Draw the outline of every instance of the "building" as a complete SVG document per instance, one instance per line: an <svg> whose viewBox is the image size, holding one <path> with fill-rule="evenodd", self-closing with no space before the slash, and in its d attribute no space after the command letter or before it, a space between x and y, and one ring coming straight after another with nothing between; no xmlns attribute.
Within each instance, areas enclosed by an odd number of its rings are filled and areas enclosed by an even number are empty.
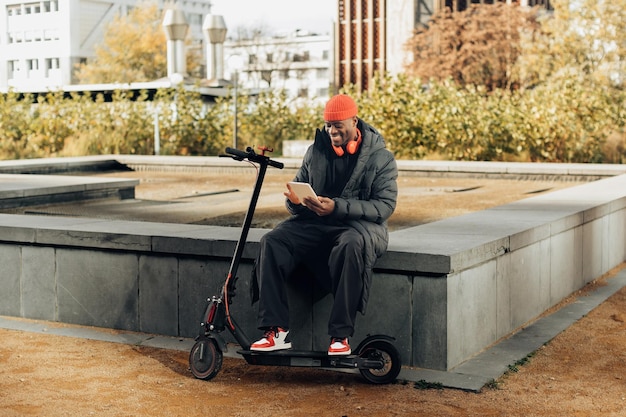
<svg viewBox="0 0 626 417"><path fill-rule="evenodd" d="M22 92L44 92L55 89L76 90L68 87L78 82L73 75L77 64L93 59L95 47L102 41L107 24L117 15L125 15L136 4L136 0L0 0L0 39L0 91L11 89ZM293 33L236 42L231 41L225 47L224 57L238 57L241 65L231 65L237 60L226 60L225 67L231 82L236 73L239 77L240 86L252 89L285 88L291 97L327 97L331 76L332 56L330 36L297 31ZM210 0L201 0L170 3L163 0L159 0L158 5L163 9L174 5L184 13L193 47L205 52L207 41L203 32L204 19L211 11Z"/></svg>
<svg viewBox="0 0 626 417"><path fill-rule="evenodd" d="M136 0L0 0L0 83L0 92L12 88L23 92L36 91L44 91L76 83L73 74L76 65L94 56L94 47L103 39L104 29L116 14L124 15L136 4ZM179 6L185 13L192 39L199 43L203 41L202 27L204 16L210 12L211 4L209 0L192 0L183 2ZM165 8L171 5L166 1L159 0L159 8Z"/></svg>
<svg viewBox="0 0 626 417"><path fill-rule="evenodd" d="M353 84L366 91L373 76L381 72L400 74L413 57L404 47L418 26L427 24L433 14L447 7L454 11L465 10L471 3L492 3L496 0L337 0L337 12L334 27L329 34L314 34L301 31L275 36L256 37L246 40L228 40L223 44L224 77L242 87L257 90L269 88L286 89L292 98L322 99L347 84ZM93 57L95 45L101 42L106 25L117 14L125 14L136 4L136 0L0 0L0 92L12 88L22 92L40 92L61 88L76 82L73 76L75 65ZM193 46L204 52L207 44L203 30L204 19L211 11L211 0L188 0L174 3L158 0L159 7L166 8L174 5L184 12ZM501 0L518 3L522 6L541 6L551 9L550 0Z"/></svg>
<svg viewBox="0 0 626 417"><path fill-rule="evenodd" d="M333 59L331 37L327 35L319 35L300 30L287 34L236 41L231 40L224 42L225 72L230 80L238 81L242 87L256 90L271 89L284 89L291 98L309 99L313 100L317 99L326 100L329 94L332 76L331 71Z"/></svg>
<svg viewBox="0 0 626 417"><path fill-rule="evenodd" d="M473 4L492 4L496 1L518 3L523 7L541 6L551 10L550 0L415 0L411 1L397 0L338 0L335 40L335 54L334 81L336 85L354 84L359 88L366 91L372 78L376 73L398 74L402 72L413 56L405 49L406 42L413 34L416 28L426 24L434 14L446 8L455 11L463 11Z"/></svg>

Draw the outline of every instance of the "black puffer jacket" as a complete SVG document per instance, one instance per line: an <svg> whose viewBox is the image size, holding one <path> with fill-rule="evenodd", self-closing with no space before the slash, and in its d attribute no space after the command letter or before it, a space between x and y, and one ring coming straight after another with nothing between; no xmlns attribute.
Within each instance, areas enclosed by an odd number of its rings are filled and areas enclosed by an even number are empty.
<svg viewBox="0 0 626 417"><path fill-rule="evenodd" d="M387 220L395 210L398 192L397 183L397 165L392 153L386 149L383 137L371 126L359 119L357 126L361 132L363 138L355 168L340 196L334 199L336 208L331 216L333 220L341 222L355 228L364 236L365 246L364 259L365 265L364 288L359 309L364 314L366 309L372 278L372 270L377 258L386 251L388 243ZM330 138L326 131L317 129L315 140L305 154L302 165L294 180L311 184L316 193L320 193L324 185L328 162L327 152L329 148ZM286 221L297 221L299 214L308 209L301 205L295 205L287 200L287 208L294 216Z"/></svg>

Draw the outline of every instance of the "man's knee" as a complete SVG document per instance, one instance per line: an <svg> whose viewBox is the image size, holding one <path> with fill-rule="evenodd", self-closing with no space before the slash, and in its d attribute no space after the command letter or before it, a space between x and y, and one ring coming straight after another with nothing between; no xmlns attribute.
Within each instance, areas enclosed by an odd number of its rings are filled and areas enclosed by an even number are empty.
<svg viewBox="0 0 626 417"><path fill-rule="evenodd" d="M356 231L350 231L341 235L337 243L337 247L341 250L346 253L352 253L361 254L364 246L364 239L362 235Z"/></svg>
<svg viewBox="0 0 626 417"><path fill-rule="evenodd" d="M279 230L275 229L270 231L262 236L259 242L261 248L272 247L276 247L283 244L283 240L282 235Z"/></svg>

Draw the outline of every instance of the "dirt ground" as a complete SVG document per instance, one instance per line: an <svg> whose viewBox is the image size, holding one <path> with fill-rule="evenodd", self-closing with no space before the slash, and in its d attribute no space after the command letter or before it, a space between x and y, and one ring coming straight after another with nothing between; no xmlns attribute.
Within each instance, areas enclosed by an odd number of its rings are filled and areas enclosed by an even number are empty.
<svg viewBox="0 0 626 417"><path fill-rule="evenodd" d="M188 353L183 352L0 329L0 413L3 417L20 416L218 416L425 416L579 416L626 416L626 288L620 291L536 352L526 363L513 367L512 371L478 393L432 387L425 389L417 383L399 383L387 385L369 385L356 375L304 368L281 368L252 366L239 359L225 358L221 372L211 381L196 380L188 369ZM49 322L49 327L66 325Z"/></svg>
<svg viewBox="0 0 626 417"><path fill-rule="evenodd" d="M511 367L510 372L478 393L401 382L382 386L368 385L357 375L310 369L249 366L241 359L225 358L221 372L211 381L196 380L188 370L188 352L183 352L87 340L61 336L0 329L0 416L194 416L198 415L247 416L519 416L626 416L626 291L625 287L521 363ZM575 184L544 181L522 181L412 178L400 180L401 192L398 208L390 223L392 230L511 201ZM136 193L139 199L173 199L192 192L199 195L226 186L221 178L218 187L210 176L198 175L184 179L184 188L179 175L158 177L137 173L143 180ZM271 223L282 217L282 203L259 207L259 220ZM267 193L281 193L283 178L273 177ZM222 214L219 220L241 222L241 212L230 219ZM236 187L249 185L250 178L239 178ZM45 323L49 327L70 327L60 323ZM611 277L608 273L596 285Z"/></svg>

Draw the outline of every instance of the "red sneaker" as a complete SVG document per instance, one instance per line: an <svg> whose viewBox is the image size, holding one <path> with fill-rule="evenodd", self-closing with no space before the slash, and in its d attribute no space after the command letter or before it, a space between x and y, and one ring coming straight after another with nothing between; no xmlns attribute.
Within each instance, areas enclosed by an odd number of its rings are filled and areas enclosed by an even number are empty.
<svg viewBox="0 0 626 417"><path fill-rule="evenodd" d="M291 342L286 341L289 331L283 329L279 327L274 327L265 331L264 336L250 346L250 350L257 351L264 351L266 352L287 349L289 349L292 347Z"/></svg>
<svg viewBox="0 0 626 417"><path fill-rule="evenodd" d="M328 355L351 355L351 349L347 338L332 338L331 343L328 350Z"/></svg>

